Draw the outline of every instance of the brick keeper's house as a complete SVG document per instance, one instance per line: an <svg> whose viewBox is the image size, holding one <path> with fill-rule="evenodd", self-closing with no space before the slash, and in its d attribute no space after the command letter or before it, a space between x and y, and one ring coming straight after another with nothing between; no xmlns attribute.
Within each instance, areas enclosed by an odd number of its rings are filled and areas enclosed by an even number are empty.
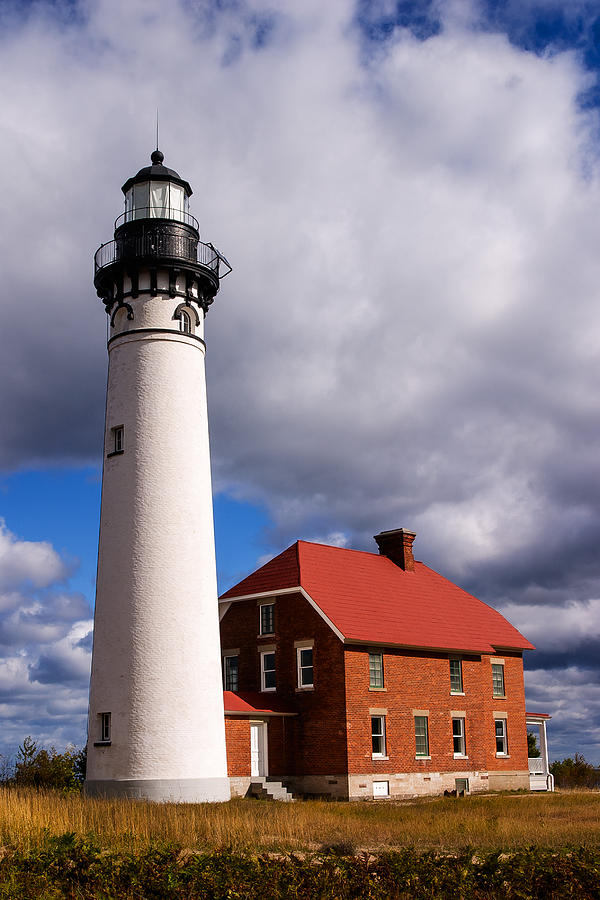
<svg viewBox="0 0 600 900"><path fill-rule="evenodd" d="M252 784L277 781L296 793L328 795L342 799L403 797L454 790L477 791L530 788L522 653L534 646L498 612L413 558L414 533L401 529L376 535L379 554L298 541L220 597L220 605L228 768L233 794L246 795ZM545 718L538 714L540 729L545 753Z"/></svg>

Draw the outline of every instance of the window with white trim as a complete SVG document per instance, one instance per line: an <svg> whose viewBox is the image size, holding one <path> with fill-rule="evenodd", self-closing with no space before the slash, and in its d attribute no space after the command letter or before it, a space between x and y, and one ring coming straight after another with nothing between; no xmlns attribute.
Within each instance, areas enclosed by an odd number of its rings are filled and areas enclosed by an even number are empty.
<svg viewBox="0 0 600 900"><path fill-rule="evenodd" d="M238 659L238 655L228 655L223 657L224 681L224 690L236 692L238 689L239 680L238 676L239 670Z"/></svg>
<svg viewBox="0 0 600 900"><path fill-rule="evenodd" d="M505 697L504 663L492 663L492 671L493 693L493 697Z"/></svg>
<svg viewBox="0 0 600 900"><path fill-rule="evenodd" d="M383 654L382 653L369 653L369 688L384 688Z"/></svg>
<svg viewBox="0 0 600 900"><path fill-rule="evenodd" d="M179 325L181 333L192 334L193 332L192 322L191 315L186 310L181 310L179 317Z"/></svg>
<svg viewBox="0 0 600 900"><path fill-rule="evenodd" d="M111 712L104 712L100 714L100 741L104 743L109 743L111 740Z"/></svg>
<svg viewBox="0 0 600 900"><path fill-rule="evenodd" d="M371 717L372 758L382 758L386 757L386 724L384 715L375 715Z"/></svg>
<svg viewBox="0 0 600 900"><path fill-rule="evenodd" d="M462 662L460 659L449 659L450 675L450 693L463 694Z"/></svg>
<svg viewBox="0 0 600 900"><path fill-rule="evenodd" d="M466 756L465 725L465 719L461 717L452 718L453 746L454 757L462 757Z"/></svg>
<svg viewBox="0 0 600 900"><path fill-rule="evenodd" d="M414 717L416 754L417 757L429 757L428 721L428 716L417 716Z"/></svg>
<svg viewBox="0 0 600 900"><path fill-rule="evenodd" d="M274 625L274 612L275 604L272 602L268 603L260 604L259 609L259 634L262 635L273 634L275 630Z"/></svg>
<svg viewBox="0 0 600 900"><path fill-rule="evenodd" d="M314 688L313 646L297 647L297 684L299 689Z"/></svg>
<svg viewBox="0 0 600 900"><path fill-rule="evenodd" d="M261 652L261 691L272 691L276 690L275 652L273 651Z"/></svg>
<svg viewBox="0 0 600 900"><path fill-rule="evenodd" d="M496 754L498 756L508 756L506 719L495 719L495 726Z"/></svg>

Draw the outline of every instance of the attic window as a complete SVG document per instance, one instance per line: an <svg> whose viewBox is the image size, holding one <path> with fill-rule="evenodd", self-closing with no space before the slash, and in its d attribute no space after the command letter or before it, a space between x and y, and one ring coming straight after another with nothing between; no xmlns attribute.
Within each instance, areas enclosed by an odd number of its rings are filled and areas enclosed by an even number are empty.
<svg viewBox="0 0 600 900"><path fill-rule="evenodd" d="M259 634L262 635L273 634L275 630L274 625L274 608L275 604L271 602L272 603L260 604L260 629Z"/></svg>
<svg viewBox="0 0 600 900"><path fill-rule="evenodd" d="M493 663L492 668L493 694L494 697L505 697L504 664Z"/></svg>
<svg viewBox="0 0 600 900"><path fill-rule="evenodd" d="M227 655L223 657L224 679L224 689L227 691L237 691L239 680L238 676L239 672L238 655Z"/></svg>
<svg viewBox="0 0 600 900"><path fill-rule="evenodd" d="M460 659L450 659L449 663L450 667L450 692L454 694L463 694L462 663Z"/></svg>
<svg viewBox="0 0 600 900"><path fill-rule="evenodd" d="M384 687L383 654L381 653L369 653L369 687L371 688L380 689Z"/></svg>

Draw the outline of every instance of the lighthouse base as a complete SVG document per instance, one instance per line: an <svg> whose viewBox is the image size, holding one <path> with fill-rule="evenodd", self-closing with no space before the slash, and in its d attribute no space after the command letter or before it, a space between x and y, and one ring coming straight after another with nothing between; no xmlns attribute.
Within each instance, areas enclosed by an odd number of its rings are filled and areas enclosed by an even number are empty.
<svg viewBox="0 0 600 900"><path fill-rule="evenodd" d="M113 780L86 780L84 787L85 792L88 796L123 797L159 802L190 803L213 802L224 802L230 799L230 784L228 776L223 778L175 779Z"/></svg>

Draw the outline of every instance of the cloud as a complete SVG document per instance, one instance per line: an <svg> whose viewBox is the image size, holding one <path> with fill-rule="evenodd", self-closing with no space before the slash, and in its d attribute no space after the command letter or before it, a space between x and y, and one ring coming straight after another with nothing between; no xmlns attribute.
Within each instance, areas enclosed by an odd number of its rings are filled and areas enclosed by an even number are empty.
<svg viewBox="0 0 600 900"><path fill-rule="evenodd" d="M488 3L430 4L422 16L397 17L389 3L355 6L349 0L272 4L258 0L228 4L101 0L59 17L44 3L21 10L2 32L3 157L11 177L2 196L11 213L0 227L5 297L0 314L2 333L14 335L1 354L0 402L3 410L0 465L10 467L96 458L102 442L105 316L91 286L90 258L121 209L119 185L147 161L158 103L165 160L191 181L204 239L214 240L235 265L207 319L209 396L215 489L264 505L273 519L270 552L306 535L342 534L350 546L373 548L371 534L402 525L417 530L416 555L495 605L584 603L600 595L597 550L600 539L598 421L600 341L598 323L599 242L598 113L579 102L596 82L576 52L554 42L551 52L523 48L523 26L493 17ZM36 608L15 613L21 571L15 561L2 601L13 610L3 624L13 634L53 627ZM65 564L38 546L39 568L26 569L28 579L64 579ZM46 651L35 673L59 673L59 660ZM570 606L563 625L586 644Z"/></svg>
<svg viewBox="0 0 600 900"><path fill-rule="evenodd" d="M64 588L63 584L71 569L48 542L21 541L2 523L0 530L0 584L14 589L0 592L0 714L3 726L0 742L0 754L10 756L28 733L45 742L60 745L75 740L84 742L91 650L89 639L91 626L89 605L82 595Z"/></svg>
<svg viewBox="0 0 600 900"><path fill-rule="evenodd" d="M35 542L20 540L8 530L4 521L0 518L0 593L26 582L36 588L42 588L65 578L69 572L69 568L48 542ZM10 603L10 596L3 602Z"/></svg>

